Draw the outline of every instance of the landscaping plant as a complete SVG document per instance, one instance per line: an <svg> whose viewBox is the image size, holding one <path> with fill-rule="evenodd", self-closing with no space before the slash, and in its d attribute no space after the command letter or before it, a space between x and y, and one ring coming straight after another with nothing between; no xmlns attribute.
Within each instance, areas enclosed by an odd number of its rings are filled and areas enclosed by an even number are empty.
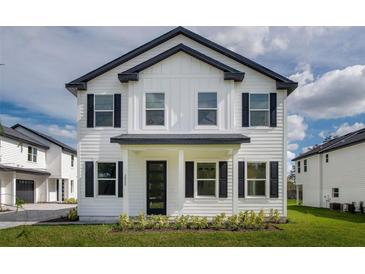
<svg viewBox="0 0 365 274"><path fill-rule="evenodd" d="M122 214L121 216L120 214L119 221L119 225L120 229L124 231L129 229L130 227L131 229L131 221L128 215L126 214Z"/></svg>
<svg viewBox="0 0 365 274"><path fill-rule="evenodd" d="M256 228L262 229L263 227L264 229L265 223L265 218L264 211L262 208L259 212L259 213L256 218L256 224L255 222Z"/></svg>
<svg viewBox="0 0 365 274"><path fill-rule="evenodd" d="M207 217L204 217L192 216L190 220L190 228L200 230L198 229L203 229L208 228L208 221Z"/></svg>
<svg viewBox="0 0 365 274"><path fill-rule="evenodd" d="M252 210L251 209L248 223L248 226L245 228L249 228L253 229L255 228L256 220L256 213Z"/></svg>
<svg viewBox="0 0 365 274"><path fill-rule="evenodd" d="M151 228L156 229L161 229L168 228L169 226L169 221L167 216L161 215L153 215L150 219L150 220L149 224Z"/></svg>
<svg viewBox="0 0 365 274"><path fill-rule="evenodd" d="M175 229L180 230L185 229L187 228L189 223L189 218L190 218L187 214L186 216L184 215L180 215L182 216L177 216L174 218L174 222L173 224Z"/></svg>
<svg viewBox="0 0 365 274"><path fill-rule="evenodd" d="M67 218L70 221L77 221L78 219L77 208L74 208L70 209L68 213Z"/></svg>
<svg viewBox="0 0 365 274"><path fill-rule="evenodd" d="M235 231L239 229L240 227L240 223L239 216L235 214L233 215L228 217L226 224L226 227L230 230Z"/></svg>
<svg viewBox="0 0 365 274"><path fill-rule="evenodd" d="M276 223L280 223L281 218L280 215L279 211L276 209L274 212L274 222Z"/></svg>
<svg viewBox="0 0 365 274"><path fill-rule="evenodd" d="M213 217L211 224L212 228L216 230L224 229L226 225L226 217L225 213L222 213Z"/></svg>
<svg viewBox="0 0 365 274"><path fill-rule="evenodd" d="M64 203L67 204L77 204L77 199L73 198L66 198L65 200L64 198Z"/></svg>
<svg viewBox="0 0 365 274"><path fill-rule="evenodd" d="M138 230L145 230L147 228L148 224L147 218L146 217L144 213L140 213L137 217L134 223L133 224L133 228L137 229Z"/></svg>

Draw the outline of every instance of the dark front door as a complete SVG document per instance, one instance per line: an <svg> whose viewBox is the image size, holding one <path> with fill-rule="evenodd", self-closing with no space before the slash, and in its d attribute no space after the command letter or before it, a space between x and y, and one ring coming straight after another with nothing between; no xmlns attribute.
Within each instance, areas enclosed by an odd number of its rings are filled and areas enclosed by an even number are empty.
<svg viewBox="0 0 365 274"><path fill-rule="evenodd" d="M16 183L16 198L19 199L23 200L26 203L34 203L34 181L30 180L18 180L17 178Z"/></svg>
<svg viewBox="0 0 365 274"><path fill-rule="evenodd" d="M166 161L147 161L147 215L154 215L159 214L166 215L166 184L167 186L166 179Z"/></svg>

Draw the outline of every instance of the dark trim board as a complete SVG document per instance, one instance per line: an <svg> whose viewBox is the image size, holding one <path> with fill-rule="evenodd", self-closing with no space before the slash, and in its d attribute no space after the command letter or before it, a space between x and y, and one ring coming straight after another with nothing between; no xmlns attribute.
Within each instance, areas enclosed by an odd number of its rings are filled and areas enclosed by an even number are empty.
<svg viewBox="0 0 365 274"><path fill-rule="evenodd" d="M250 138L244 135L240 134L124 134L117 136L110 139L110 143L129 144L233 144L250 143Z"/></svg>
<svg viewBox="0 0 365 274"><path fill-rule="evenodd" d="M297 83L253 61L247 58L209 40L183 27L178 27L176 28L125 54L92 71L64 85L70 92L76 96L77 90L87 90L87 82L104 73L124 63L149 50L181 34L201 44L226 56L265 75L277 81L278 89L287 89L289 94L297 88Z"/></svg>
<svg viewBox="0 0 365 274"><path fill-rule="evenodd" d="M183 52L220 70L224 71L224 80L243 81L245 73L237 70L203 54L183 44L180 44L142 63L137 65L126 71L119 74L118 75L120 82L125 83L129 81L138 81L139 78L138 73L158 63L175 54L179 52Z"/></svg>

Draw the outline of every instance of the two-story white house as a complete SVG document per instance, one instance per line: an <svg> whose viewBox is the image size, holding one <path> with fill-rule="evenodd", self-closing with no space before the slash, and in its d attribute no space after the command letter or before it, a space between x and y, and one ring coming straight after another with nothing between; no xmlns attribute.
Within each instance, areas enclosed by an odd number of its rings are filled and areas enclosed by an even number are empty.
<svg viewBox="0 0 365 274"><path fill-rule="evenodd" d="M365 202L365 128L352 132L316 146L304 153L293 159L296 166L296 172L295 172L298 197L303 205L317 207L330 207L330 203L338 203L342 204L356 202L359 206L360 202Z"/></svg>
<svg viewBox="0 0 365 274"><path fill-rule="evenodd" d="M142 213L151 214L212 216L221 213L232 214L244 210L263 210L278 209L282 216L287 214L286 197L286 111L286 97L297 88L297 83L182 27L178 27L93 71L67 84L66 88L77 97L78 115L78 145L79 215L81 220L115 220L122 212L132 216Z"/></svg>
<svg viewBox="0 0 365 274"><path fill-rule="evenodd" d="M4 205L14 205L17 198L24 200L27 203L52 202L60 202L67 198L77 198L77 154L76 150L49 136L19 124L17 124L10 128L2 125L2 131L0 135L0 203Z"/></svg>

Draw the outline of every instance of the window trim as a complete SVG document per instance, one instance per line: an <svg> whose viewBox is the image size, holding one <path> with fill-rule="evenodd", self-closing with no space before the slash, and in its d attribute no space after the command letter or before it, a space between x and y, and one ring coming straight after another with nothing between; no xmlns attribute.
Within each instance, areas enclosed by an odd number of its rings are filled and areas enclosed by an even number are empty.
<svg viewBox="0 0 365 274"><path fill-rule="evenodd" d="M104 94L94 94L94 127L97 128L113 128L114 126L114 111L115 105L114 98L114 94L102 93ZM96 110L96 97L99 96L111 96L112 98L113 105L111 110ZM112 125L110 126L97 126L96 123L96 113L99 112L112 112Z"/></svg>
<svg viewBox="0 0 365 274"><path fill-rule="evenodd" d="M308 164L307 159L304 159L303 162L303 171L306 172L308 171Z"/></svg>
<svg viewBox="0 0 365 274"><path fill-rule="evenodd" d="M28 145L27 148L27 160L28 162L37 163L38 161L38 149L34 146ZM31 153L29 154L29 146L31 149ZM29 156L30 154L31 156L31 160L29 160ZM34 155L35 157L35 162L34 159Z"/></svg>
<svg viewBox="0 0 365 274"><path fill-rule="evenodd" d="M332 198L337 199L339 198L339 188L337 187L333 187L332 190ZM335 192L335 189L337 189L337 197L334 196Z"/></svg>
<svg viewBox="0 0 365 274"><path fill-rule="evenodd" d="M94 190L96 187L96 197L100 198L104 198L108 199L113 198L117 198L118 194L118 162L116 161L96 161L94 167L95 176L94 177ZM98 168L98 164L100 163L114 163L115 165L116 170L115 174L115 178L101 179L99 180L115 180L115 194L113 195L107 195L99 194L99 187Z"/></svg>
<svg viewBox="0 0 365 274"><path fill-rule="evenodd" d="M143 93L143 98L142 102L143 106L142 105L143 111L143 123L142 128L145 129L167 129L168 120L167 111L167 103L166 105L167 99L167 95L165 92L161 91L148 91ZM164 112L164 125L147 125L147 110L163 110ZM147 99L147 94L155 94L164 94L164 108L147 108L147 102L146 97Z"/></svg>
<svg viewBox="0 0 365 274"><path fill-rule="evenodd" d="M196 127L199 128L218 128L219 118L218 103L219 99L218 95L218 91L197 91L196 94ZM216 95L216 99L217 103L215 108L199 108L199 94L201 93L215 93ZM216 112L216 123L212 125L207 125L199 124L199 111L201 110L215 110Z"/></svg>
<svg viewBox="0 0 365 274"><path fill-rule="evenodd" d="M201 159L203 160L195 160L194 163L194 198L203 199L218 199L219 197L219 174L218 165L219 161L213 160L207 160ZM216 170L215 175L215 195L198 195L198 176L197 172L198 168L198 164L200 164L201 163L214 163L215 165ZM214 179L199 179L202 180L207 180L211 181Z"/></svg>
<svg viewBox="0 0 365 274"><path fill-rule="evenodd" d="M248 101L249 109L249 127L252 128L270 128L270 92L261 92L263 93L257 92L249 92L249 103ZM263 95L261 94L267 95L268 104L268 108L266 109L255 109L251 110L251 95ZM253 126L251 123L251 111L267 111L268 117L268 121L267 125L259 125Z"/></svg>
<svg viewBox="0 0 365 274"><path fill-rule="evenodd" d="M245 193L247 193L248 194L244 197L250 199L258 199L269 198L270 188L269 190L270 181L269 183L270 178L269 169L269 162L271 161L255 160L246 160L245 163L245 171L246 169L245 176L245 186L244 184L245 189ZM265 174L266 178L264 179L252 179L248 178L248 164L250 163L265 163ZM265 195L249 195L248 192L248 182L249 180L260 181L265 181Z"/></svg>

